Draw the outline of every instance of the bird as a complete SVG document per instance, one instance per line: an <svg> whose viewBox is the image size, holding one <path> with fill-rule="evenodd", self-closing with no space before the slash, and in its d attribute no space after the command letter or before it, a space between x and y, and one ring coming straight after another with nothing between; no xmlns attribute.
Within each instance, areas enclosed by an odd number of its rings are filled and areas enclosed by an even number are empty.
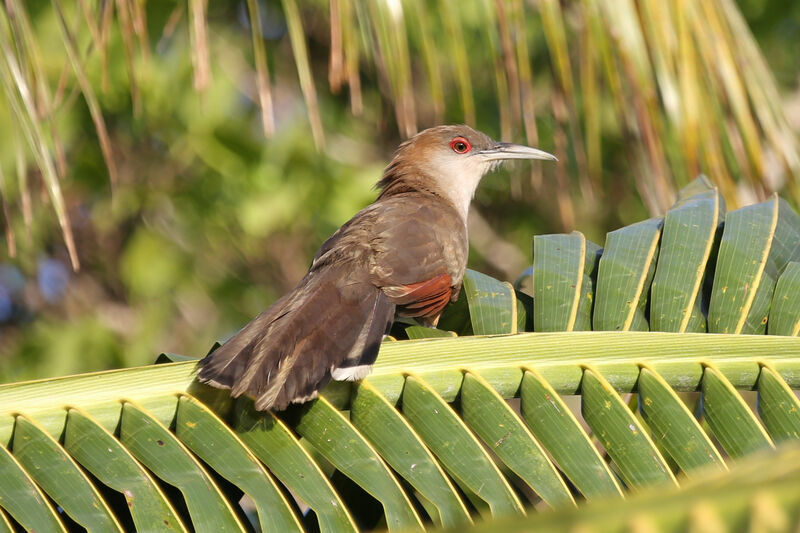
<svg viewBox="0 0 800 533"><path fill-rule="evenodd" d="M197 376L200 382L229 391L234 398L244 395L253 399L256 410L282 411L292 404L311 401L330 380L357 381L368 375L395 317L412 317L424 326L435 327L444 308L459 297L468 257L467 217L470 204L481 178L507 160L522 159L558 160L554 155L523 145L493 141L489 136L466 125L444 125L425 129L400 145L375 187L380 191L376 200L345 223L319 248L305 277L290 291L199 362Z"/></svg>

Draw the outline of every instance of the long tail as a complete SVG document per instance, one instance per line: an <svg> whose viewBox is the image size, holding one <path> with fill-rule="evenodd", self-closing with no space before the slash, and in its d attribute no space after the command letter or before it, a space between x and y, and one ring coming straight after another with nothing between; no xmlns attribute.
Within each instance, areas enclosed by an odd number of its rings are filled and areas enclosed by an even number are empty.
<svg viewBox="0 0 800 533"><path fill-rule="evenodd" d="M380 290L347 267L328 266L324 270L310 272L293 291L283 297L253 320L222 346L201 360L198 380L219 388L230 388L233 398L245 394L254 398L256 408L282 410L290 404L311 400L332 377L338 380L363 378L376 358L383 335L388 332L396 308Z"/></svg>

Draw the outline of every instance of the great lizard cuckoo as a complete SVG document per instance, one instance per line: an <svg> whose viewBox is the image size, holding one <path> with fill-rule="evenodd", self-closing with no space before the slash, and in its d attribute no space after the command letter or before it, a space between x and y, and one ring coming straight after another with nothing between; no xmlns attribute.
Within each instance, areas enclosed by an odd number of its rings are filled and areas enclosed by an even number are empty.
<svg viewBox="0 0 800 533"><path fill-rule="evenodd" d="M291 403L301 403L314 398L329 380L360 380L368 374L395 316L416 318L424 325L434 326L446 305L458 298L468 257L467 213L480 179L507 159L557 159L548 153L525 146L493 141L489 136L464 125L431 127L400 145L376 187L381 190L376 201L359 212L320 246L307 273L294 288L199 363L198 380L216 387L230 389L233 397L244 395L254 398L257 410L283 410Z"/></svg>

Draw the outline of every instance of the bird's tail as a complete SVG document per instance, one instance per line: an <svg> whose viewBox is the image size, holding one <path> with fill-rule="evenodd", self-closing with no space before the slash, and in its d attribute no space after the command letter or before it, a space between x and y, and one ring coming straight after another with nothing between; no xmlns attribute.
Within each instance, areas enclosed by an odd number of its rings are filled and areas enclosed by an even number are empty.
<svg viewBox="0 0 800 533"><path fill-rule="evenodd" d="M380 290L370 283L359 280L355 272L343 266L331 266L321 271L310 272L293 291L283 297L253 320L222 346L201 360L198 380L219 388L230 388L233 398L244 394L254 398L256 409L284 409L291 403L300 403L316 397L318 391L332 378L338 380L354 380L364 377L377 356L381 340L391 325L395 307Z"/></svg>

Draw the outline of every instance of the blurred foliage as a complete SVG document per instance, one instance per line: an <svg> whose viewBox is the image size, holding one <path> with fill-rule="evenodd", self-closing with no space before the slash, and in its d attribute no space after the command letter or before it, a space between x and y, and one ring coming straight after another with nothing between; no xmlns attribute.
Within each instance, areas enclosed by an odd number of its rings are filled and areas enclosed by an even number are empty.
<svg viewBox="0 0 800 533"><path fill-rule="evenodd" d="M0 267L0 382L151 362L158 350L199 354L267 306L301 277L319 243L376 195L371 188L398 142L418 129L441 122L470 122L497 138L527 142L556 152L565 163L549 170L519 166L486 178L477 194L471 226L471 267L512 280L527 265L532 234L579 229L598 242L608 230L659 213L672 202L674 190L703 170L716 182L731 207L781 187L797 198L797 144L770 76L748 30L735 24L740 14L732 0L700 4L643 0L619 2L480 1L454 12L447 1L271 0L233 2L102 0L6 0L0 22L0 130L7 132L0 147L0 189L8 257ZM787 97L797 99L799 6L777 0L742 0L740 5ZM72 273L66 246L72 233L81 269ZM669 102L693 102L692 115Z"/></svg>

